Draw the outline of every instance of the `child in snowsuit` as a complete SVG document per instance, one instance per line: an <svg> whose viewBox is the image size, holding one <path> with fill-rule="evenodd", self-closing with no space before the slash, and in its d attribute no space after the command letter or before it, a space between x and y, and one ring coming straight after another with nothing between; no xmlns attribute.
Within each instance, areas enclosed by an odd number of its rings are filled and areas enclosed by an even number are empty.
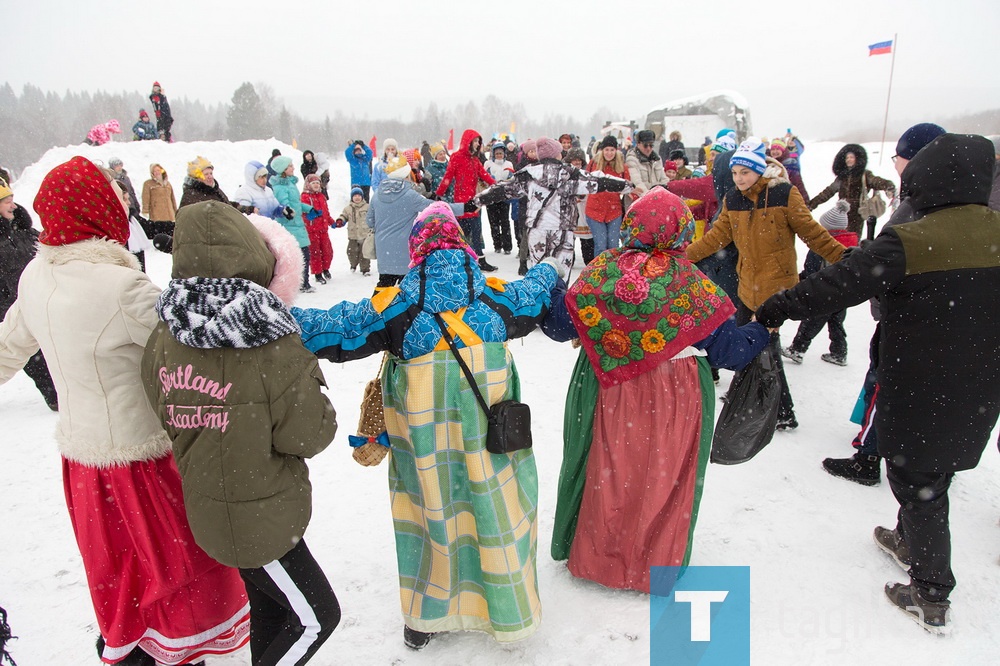
<svg viewBox="0 0 1000 666"><path fill-rule="evenodd" d="M362 244L371 231L366 224L366 218L370 204L364 197L364 193L361 187L354 187L351 191L351 201L342 211L337 220L337 226L346 226L348 238L347 253L352 273L360 267L362 275L368 276L370 272L370 260L362 255Z"/></svg>
<svg viewBox="0 0 1000 666"><path fill-rule="evenodd" d="M179 212L174 236L172 280L155 304L160 320L146 344L141 366L145 393L171 440L181 477L184 503L195 542L216 561L239 568L250 603L252 664L306 664L339 624L341 613L338 598L302 538L312 513L311 489L305 460L327 448L337 429L335 410L321 390L326 382L315 358L303 347L298 326L287 308L297 293L301 258L295 239L277 223L254 214L252 222L229 206L207 201L187 207Z"/></svg>
<svg viewBox="0 0 1000 666"><path fill-rule="evenodd" d="M329 213L327 199L322 195L320 178L317 174L313 173L305 177L305 190L301 196L301 202L312 207L311 211L303 214L310 243L310 270L319 284L326 284L331 277L329 270L332 262L333 252L332 246L329 236L329 228L335 224Z"/></svg>
<svg viewBox="0 0 1000 666"><path fill-rule="evenodd" d="M822 355L821 360L840 366L846 366L847 350L847 339L843 324L846 318L846 310L840 310L827 315L803 320L790 346L782 350L782 355L797 364L801 364L803 356L815 336L826 326L829 330L830 342L829 352ZM821 225L829 231L831 236L846 247L857 247L859 242L857 234L847 230L850 204L846 199L837 200L835 207L822 215L819 220ZM819 255L810 250L807 256L800 279L804 279L828 265Z"/></svg>

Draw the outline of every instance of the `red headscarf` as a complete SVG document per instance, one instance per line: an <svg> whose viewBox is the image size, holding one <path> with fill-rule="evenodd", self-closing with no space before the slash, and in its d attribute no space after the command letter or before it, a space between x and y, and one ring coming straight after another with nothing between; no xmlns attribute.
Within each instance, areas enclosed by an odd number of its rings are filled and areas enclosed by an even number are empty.
<svg viewBox="0 0 1000 666"><path fill-rule="evenodd" d="M686 347L707 337L736 311L726 294L686 259L683 250L689 243L694 231L693 215L681 199L662 188L654 188L630 206L623 223L624 247L605 251L590 263L570 288L566 297L569 312L601 386L610 387L640 375L671 359Z"/></svg>
<svg viewBox="0 0 1000 666"><path fill-rule="evenodd" d="M32 206L41 219L43 230L39 236L39 242L52 247L73 243L90 238L107 238L125 246L129 235L129 225L127 215L114 189L99 169L87 159L77 156L67 162L56 167L44 177Z"/></svg>

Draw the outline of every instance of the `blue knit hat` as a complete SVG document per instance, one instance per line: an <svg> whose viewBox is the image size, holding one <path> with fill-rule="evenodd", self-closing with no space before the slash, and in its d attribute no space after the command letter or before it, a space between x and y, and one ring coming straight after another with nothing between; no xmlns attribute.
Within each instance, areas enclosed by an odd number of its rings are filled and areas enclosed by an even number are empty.
<svg viewBox="0 0 1000 666"><path fill-rule="evenodd" d="M355 186L350 191L350 195L352 199L355 194L359 195L364 196L363 190L359 187Z"/></svg>
<svg viewBox="0 0 1000 666"><path fill-rule="evenodd" d="M920 150L939 136L946 133L945 129L934 123L921 123L908 128L899 139L896 146L896 155L907 160L913 159Z"/></svg>
<svg viewBox="0 0 1000 666"><path fill-rule="evenodd" d="M734 130L730 128L724 128L719 130L716 135L716 139L717 139L727 134L731 134L735 138L736 135Z"/></svg>
<svg viewBox="0 0 1000 666"><path fill-rule="evenodd" d="M736 150L737 146L735 135L731 133L724 134L716 139L710 150L719 153L723 153Z"/></svg>
<svg viewBox="0 0 1000 666"><path fill-rule="evenodd" d="M762 175L766 168L766 146L756 137L748 137L739 147L730 160L730 168L737 166L742 166Z"/></svg>
<svg viewBox="0 0 1000 666"><path fill-rule="evenodd" d="M291 157L283 156L276 156L271 162L271 168L280 176L292 163Z"/></svg>

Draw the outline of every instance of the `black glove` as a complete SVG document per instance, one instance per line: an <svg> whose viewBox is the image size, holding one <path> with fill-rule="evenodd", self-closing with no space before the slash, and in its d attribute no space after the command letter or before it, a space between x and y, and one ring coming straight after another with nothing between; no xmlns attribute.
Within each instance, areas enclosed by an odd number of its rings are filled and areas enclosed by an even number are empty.
<svg viewBox="0 0 1000 666"><path fill-rule="evenodd" d="M769 329L780 327L786 319L785 315L769 300L762 305L758 309L755 314L756 321Z"/></svg>
<svg viewBox="0 0 1000 666"><path fill-rule="evenodd" d="M285 206L282 210L282 214L286 219L291 220L294 218L295 214L294 210L289 206Z"/></svg>
<svg viewBox="0 0 1000 666"><path fill-rule="evenodd" d="M365 144L362 140L361 140L356 140L355 139L354 144L364 148Z"/></svg>
<svg viewBox="0 0 1000 666"><path fill-rule="evenodd" d="M478 210L478 206L476 206L474 202L470 200L470 201L465 202L464 207L464 213L473 213Z"/></svg>
<svg viewBox="0 0 1000 666"><path fill-rule="evenodd" d="M154 235L153 242L154 247L161 252L171 254L172 252L172 235L164 233Z"/></svg>

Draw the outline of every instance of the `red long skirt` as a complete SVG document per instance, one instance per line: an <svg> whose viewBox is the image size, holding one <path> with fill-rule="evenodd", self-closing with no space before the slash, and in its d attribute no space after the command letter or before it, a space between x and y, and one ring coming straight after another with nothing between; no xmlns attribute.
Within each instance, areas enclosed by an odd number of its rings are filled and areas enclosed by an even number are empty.
<svg viewBox="0 0 1000 666"><path fill-rule="evenodd" d="M102 657L105 663L117 663L138 646L161 663L171 665L198 661L206 655L226 654L242 647L249 639L249 607L243 583L237 570L223 565L210 558L194 541L184 509L180 477L172 455L168 454L158 459L104 468L93 467L63 459L63 477L67 506L84 565L100 631L106 642Z"/></svg>

